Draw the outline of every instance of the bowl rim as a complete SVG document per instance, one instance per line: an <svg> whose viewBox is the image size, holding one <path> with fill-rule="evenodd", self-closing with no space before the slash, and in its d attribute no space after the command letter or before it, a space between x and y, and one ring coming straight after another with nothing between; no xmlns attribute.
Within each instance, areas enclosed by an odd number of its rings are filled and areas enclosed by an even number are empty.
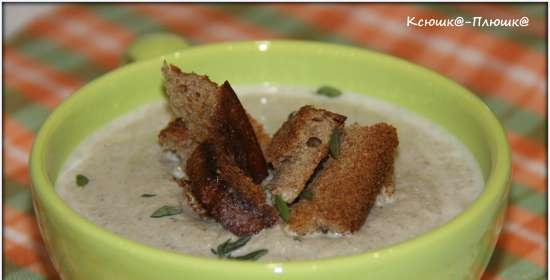
<svg viewBox="0 0 550 280"><path fill-rule="evenodd" d="M51 131L56 127L71 110L71 105L79 99L79 93L90 87L106 81L116 73L127 72L132 69L159 62L159 57L137 62L118 68L101 76L86 84L59 105L49 116L39 131L33 144L30 159L30 167L32 182L32 196L45 204L50 210L66 217L74 227L115 249L121 249L150 258L158 259L170 263L193 263L193 265L214 267L222 269L267 269L275 271L282 266L286 268L327 268L342 265L359 265L365 261L374 262L382 256L391 254L398 255L423 246L433 239L441 238L460 228L475 216L480 215L486 210L486 205L506 193L511 172L511 161L509 145L504 129L492 111L475 95L460 85L436 72L397 57L357 47L311 41L289 40L266 40L264 41L250 41L228 42L195 46L164 56L168 60L172 57L177 57L180 52L200 52L204 50L219 52L233 51L252 47L259 51L266 52L265 45L269 48L323 50L323 55L336 54L340 56L370 56L401 67L406 66L457 89L449 93L468 100L473 111L479 113L484 127L491 130L494 139L494 156L491 160L493 164L486 181L484 190L468 208L443 225L407 240L385 247L357 254L320 259L287 261L255 262L243 262L202 257L173 252L155 248L122 237L92 223L68 206L54 190L54 183L48 178L44 164L45 147L52 135Z"/></svg>

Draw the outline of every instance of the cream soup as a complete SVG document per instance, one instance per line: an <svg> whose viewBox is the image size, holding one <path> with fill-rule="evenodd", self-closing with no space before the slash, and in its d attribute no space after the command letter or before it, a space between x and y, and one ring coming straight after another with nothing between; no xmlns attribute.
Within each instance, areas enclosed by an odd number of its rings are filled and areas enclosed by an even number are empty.
<svg viewBox="0 0 550 280"><path fill-rule="evenodd" d="M380 204L373 208L361 230L351 236L337 238L324 236L296 239L289 236L277 225L254 236L248 244L234 254L238 255L262 248L270 250L261 261L277 261L315 259L355 254L387 246L415 237L447 222L471 204L483 189L483 179L477 163L467 148L450 133L426 119L395 105L361 95L347 92L335 99L316 95L314 89L298 87L240 86L235 89L245 109L263 124L268 132L274 133L287 118L288 114L307 103L348 116L346 123L371 124L384 121L396 126L400 143L395 164L396 193L393 201ZM69 157L56 182L56 190L69 206L95 224L129 239L157 248L204 257L215 257L210 250L230 237L236 238L215 222L201 220L188 208L181 195L181 190L172 178L174 162L163 153L157 141L157 134L171 118L167 106L164 102L147 105L113 121L84 140ZM183 214L159 218L150 218L151 214L162 205L181 205ZM90 179L86 187L78 187L75 181L76 174L83 174ZM141 197L145 193L157 196Z"/></svg>

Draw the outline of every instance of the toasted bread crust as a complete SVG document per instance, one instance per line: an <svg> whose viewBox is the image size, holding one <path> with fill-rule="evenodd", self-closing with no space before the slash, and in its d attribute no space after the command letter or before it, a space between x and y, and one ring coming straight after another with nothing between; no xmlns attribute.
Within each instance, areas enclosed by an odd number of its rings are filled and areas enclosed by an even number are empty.
<svg viewBox="0 0 550 280"><path fill-rule="evenodd" d="M218 86L207 77L181 71L178 67L164 63L162 69L165 79L165 86L171 108L176 117L180 118L187 128L188 136L194 142L198 144L210 138L227 149L228 154L232 157L245 174L253 178L254 182L259 183L267 176L267 165L253 128L245 111L232 88L227 81L222 86Z"/></svg>
<svg viewBox="0 0 550 280"><path fill-rule="evenodd" d="M311 106L304 106L290 117L275 134L267 150L267 157L274 169L274 176L272 180L268 185L273 194L279 195L288 203L292 202L301 192L319 164L328 154L331 135L335 129L341 127L344 123L346 117L326 110L315 108Z"/></svg>
<svg viewBox="0 0 550 280"><path fill-rule="evenodd" d="M324 164L323 168L311 183L311 189L313 196L312 200L302 199L293 206L288 224L288 229L296 234L303 235L329 231L335 233L346 234L355 232L363 225L372 206L393 164L395 151L398 145L397 133L395 128L385 123L381 123L368 127L362 127L354 125L344 129L340 150L340 154L337 159L329 158Z"/></svg>
<svg viewBox="0 0 550 280"><path fill-rule="evenodd" d="M165 128L161 130L158 136L158 140L160 145L166 150L174 152L180 159L187 159L192 152L196 147L199 143L194 142L190 136L189 137L189 132L185 124L181 118L176 118L169 123ZM185 170L185 161L182 161L182 170Z"/></svg>
<svg viewBox="0 0 550 280"><path fill-rule="evenodd" d="M192 140L185 124L181 118L175 118L166 127L161 130L158 136L159 144L166 150L174 152L181 159L187 159L196 147L199 144ZM264 154L271 140L270 135L265 132L264 127L253 117L249 114L247 114L248 117L260 146ZM185 170L185 163L182 165L182 170Z"/></svg>
<svg viewBox="0 0 550 280"><path fill-rule="evenodd" d="M218 86L205 75L198 75L194 73L187 73L182 71L177 67L173 65L169 65L165 63L162 68L166 83L164 83L165 91L169 98L169 104L171 109L175 116L180 117L189 129L190 136L198 142L207 138L213 129L215 124L214 120L216 111L219 104L219 94L216 94Z"/></svg>
<svg viewBox="0 0 550 280"><path fill-rule="evenodd" d="M260 146L258 142L253 128L250 122L247 114L229 83L226 80L223 85L219 88L221 98L219 104L221 104L216 116L217 129L213 137L214 141L221 140L219 144L226 148L228 152L233 158L236 164L243 170L245 174L253 179L255 183L261 183L264 178L268 175L267 168L267 164Z"/></svg>
<svg viewBox="0 0 550 280"><path fill-rule="evenodd" d="M260 187L252 182L251 178L247 177L239 168L235 166L230 157L212 142L206 141L199 145L189 158L186 171L190 179L190 186L189 191L200 206L195 212L202 213L213 218L229 231L238 236L255 234L264 228L272 226L277 220L276 212L274 208L266 203L266 197Z"/></svg>
<svg viewBox="0 0 550 280"><path fill-rule="evenodd" d="M206 210L193 194L190 181L185 179L175 179L175 180L182 189L182 193L184 198L189 206L193 211L194 212L202 218L206 218L204 219L210 218L207 213Z"/></svg>

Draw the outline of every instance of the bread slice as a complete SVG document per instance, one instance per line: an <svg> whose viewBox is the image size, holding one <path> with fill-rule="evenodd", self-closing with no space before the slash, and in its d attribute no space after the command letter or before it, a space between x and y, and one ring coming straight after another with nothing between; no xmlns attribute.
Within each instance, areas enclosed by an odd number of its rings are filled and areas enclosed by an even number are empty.
<svg viewBox="0 0 550 280"><path fill-rule="evenodd" d="M180 169L185 170L185 161L196 147L197 143L193 141L189 135L189 132L185 124L181 118L176 118L169 123L165 128L160 131L158 138L159 143L164 150L172 152L176 154L180 160L181 164Z"/></svg>
<svg viewBox="0 0 550 280"><path fill-rule="evenodd" d="M175 118L165 128L160 131L158 138L159 143L165 151L169 151L175 153L181 161L181 165L180 166L181 170L185 170L186 165L186 161L194 150L199 145L190 136L189 131L181 118ZM251 115L247 114L247 115L252 126L257 139L264 154L272 138L264 131L264 126L254 119Z"/></svg>
<svg viewBox="0 0 550 280"><path fill-rule="evenodd" d="M324 163L322 168L312 181L308 189L312 194L311 199L302 198L292 207L287 229L299 235L306 235L321 232L329 232L341 234L353 233L361 228L383 185L393 165L395 151L398 145L397 133L395 128L385 123L380 123L372 126L364 127L353 125L344 129L341 140L339 157L335 158L331 157Z"/></svg>
<svg viewBox="0 0 550 280"><path fill-rule="evenodd" d="M277 212L273 207L266 203L266 196L262 189L257 185L237 167L229 156L225 152L223 148L207 140L199 145L188 160L186 172L191 184L183 184L185 197L189 200L191 206L196 212L213 218L225 228L237 236L243 236L257 233L264 228L272 226L277 220Z"/></svg>
<svg viewBox="0 0 550 280"><path fill-rule="evenodd" d="M284 201L291 203L299 195L321 161L326 157L329 152L329 144L332 133L335 129L340 127L344 124L346 117L326 110L315 108L311 106L304 106L291 116L274 135L270 144L267 149L266 157L272 165L274 170L272 179L267 185L274 195L280 195Z"/></svg>
<svg viewBox="0 0 550 280"><path fill-rule="evenodd" d="M255 183L260 183L267 175L267 165L253 128L245 111L232 88L227 81L220 87L206 76L183 72L176 66L165 63L162 68L165 79L165 88L169 101L170 107L175 116L181 119L187 129L187 134L194 144L189 144L180 151L183 156L189 153L187 146L194 147L205 140L209 139L226 148L229 155L247 176L251 177Z"/></svg>
<svg viewBox="0 0 550 280"><path fill-rule="evenodd" d="M211 81L207 76L184 72L174 65L169 65L165 62L162 68L165 80L164 85L166 93L169 99L169 105L172 111L177 118L181 118L187 127L191 137L196 142L200 142L209 137L210 133L215 130L215 120L220 100L220 94L217 84Z"/></svg>

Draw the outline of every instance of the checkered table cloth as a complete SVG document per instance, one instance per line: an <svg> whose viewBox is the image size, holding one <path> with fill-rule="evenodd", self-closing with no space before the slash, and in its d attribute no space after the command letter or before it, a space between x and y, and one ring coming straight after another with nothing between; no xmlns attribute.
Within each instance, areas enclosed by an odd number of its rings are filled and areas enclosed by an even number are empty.
<svg viewBox="0 0 550 280"><path fill-rule="evenodd" d="M547 273L546 256L547 193L546 152L546 41L546 4L446 4L252 4L121 4L61 5L52 12L35 20L4 45L4 138L3 209L4 213L3 264L5 279L59 279L48 259L35 220L30 200L28 159L32 143L37 131L50 112L62 101L87 82L121 65L121 58L129 44L140 34L163 31L173 32L181 35L194 45L225 41L280 38L314 40L362 47L390 54L432 69L467 87L484 100L497 115L506 129L513 156L513 182L505 226L483 279L544 279ZM529 27L406 27L407 15L419 18L455 18L460 16L467 20L477 16L485 18L529 18Z"/></svg>

